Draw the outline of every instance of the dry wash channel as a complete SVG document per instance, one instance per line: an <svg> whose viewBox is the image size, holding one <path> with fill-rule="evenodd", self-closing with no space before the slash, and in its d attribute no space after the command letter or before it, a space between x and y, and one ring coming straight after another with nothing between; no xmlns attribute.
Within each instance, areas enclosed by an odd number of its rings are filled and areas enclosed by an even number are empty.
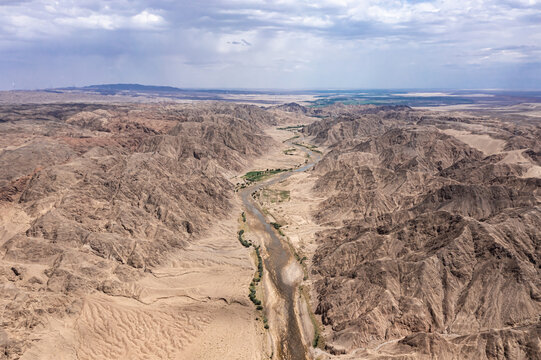
<svg viewBox="0 0 541 360"><path fill-rule="evenodd" d="M241 193L242 202L246 212L255 220L254 229L262 235L266 240L263 245L266 250L267 256L264 261L264 266L270 277L272 284L268 284L273 287L280 298L279 306L272 309L266 306L266 311L274 311L285 317L283 323L285 328L273 329L277 335L276 351L279 359L297 360L306 359L306 349L302 337L294 305L300 280L292 280L287 274L286 269L292 264L297 263L288 245L277 236L276 232L254 200L251 195L255 192L267 187L283 181L296 172L301 172L311 169L320 159L320 155L305 147L288 142L288 145L293 146L309 155L309 161L302 166L292 170L278 174L269 180L261 183L244 188Z"/></svg>

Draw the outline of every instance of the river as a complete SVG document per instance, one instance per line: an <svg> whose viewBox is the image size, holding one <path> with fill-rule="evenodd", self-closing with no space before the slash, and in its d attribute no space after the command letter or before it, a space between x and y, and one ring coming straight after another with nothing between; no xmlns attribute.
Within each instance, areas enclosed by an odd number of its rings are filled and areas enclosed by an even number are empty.
<svg viewBox="0 0 541 360"><path fill-rule="evenodd" d="M280 332L280 336L278 350L278 359L297 360L306 360L307 351L303 342L294 306L297 289L298 284L292 284L285 279L282 270L293 261L296 261L287 243L280 239L273 227L268 223L265 217L253 198L251 194L264 188L283 181L295 173L306 171L312 168L320 159L321 155L301 146L296 145L289 141L288 144L310 155L307 163L297 168L287 172L279 173L268 180L245 188L240 193L244 208L247 214L251 214L262 227L269 236L270 241L265 242L265 247L267 251L268 257L264 259L264 269L268 272L273 283L276 289L285 302L285 308L282 313L286 315L287 328ZM303 136L298 140L303 141Z"/></svg>

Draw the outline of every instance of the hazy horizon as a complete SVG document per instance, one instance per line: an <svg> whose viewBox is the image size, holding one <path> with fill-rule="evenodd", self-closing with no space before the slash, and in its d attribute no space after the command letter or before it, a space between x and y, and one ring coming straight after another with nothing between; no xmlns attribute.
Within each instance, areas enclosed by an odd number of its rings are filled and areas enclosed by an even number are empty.
<svg viewBox="0 0 541 360"><path fill-rule="evenodd" d="M376 87L368 88L340 88L336 87L320 88L268 88L246 87L199 87L177 86L165 83L160 83L156 84L150 83L141 83L127 82L125 83L94 83L82 84L78 86L64 86L37 88L13 89L17 91L35 91L48 90L71 89L81 89L95 87L117 85L132 85L148 87L169 87L181 90L207 91L230 91L279 92L349 92L372 91L394 91L406 93L411 92L429 93L430 92L445 92L449 93L462 92L466 93L479 91L488 92L541 92L541 88L442 88L417 88L413 87L407 88L380 88Z"/></svg>
<svg viewBox="0 0 541 360"><path fill-rule="evenodd" d="M6 0L0 6L0 52L0 90L37 89L122 83L134 83L196 89L356 90L369 89L408 89L460 90L464 89L541 90L541 0L470 0L458 2L447 0L426 1L386 0L331 0L303 1L281 0L210 0L198 2L157 0L117 1L88 1Z"/></svg>

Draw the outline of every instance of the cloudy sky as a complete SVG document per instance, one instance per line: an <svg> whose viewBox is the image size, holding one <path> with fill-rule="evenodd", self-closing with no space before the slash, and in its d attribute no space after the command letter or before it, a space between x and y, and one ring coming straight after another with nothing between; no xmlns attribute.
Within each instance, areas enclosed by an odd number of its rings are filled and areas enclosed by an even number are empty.
<svg viewBox="0 0 541 360"><path fill-rule="evenodd" d="M528 89L541 88L541 0L208 0L94 0L0 0L0 89L25 89L108 83L137 83L202 88L281 88L285 89L332 88L501 88Z"/></svg>

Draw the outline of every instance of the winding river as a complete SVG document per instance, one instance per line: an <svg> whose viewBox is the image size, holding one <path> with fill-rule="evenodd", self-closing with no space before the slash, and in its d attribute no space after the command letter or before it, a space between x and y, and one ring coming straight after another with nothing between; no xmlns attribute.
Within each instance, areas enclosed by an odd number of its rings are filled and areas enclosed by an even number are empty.
<svg viewBox="0 0 541 360"><path fill-rule="evenodd" d="M280 332L278 351L278 359L299 360L305 360L307 351L303 342L301 333L294 306L297 289L298 284L292 284L285 279L283 275L283 270L295 259L287 243L281 240L273 228L267 221L261 210L252 197L251 194L264 188L283 181L295 173L307 171L313 167L320 159L321 155L310 150L302 146L296 145L290 141L286 143L309 155L308 162L301 166L290 171L277 174L268 180L245 188L240 193L241 197L246 213L251 214L257 221L268 235L270 240L265 243L268 256L264 261L264 268L268 272L273 283L279 295L285 302L285 308L282 313L286 315L287 328ZM298 140L303 141L303 136Z"/></svg>

